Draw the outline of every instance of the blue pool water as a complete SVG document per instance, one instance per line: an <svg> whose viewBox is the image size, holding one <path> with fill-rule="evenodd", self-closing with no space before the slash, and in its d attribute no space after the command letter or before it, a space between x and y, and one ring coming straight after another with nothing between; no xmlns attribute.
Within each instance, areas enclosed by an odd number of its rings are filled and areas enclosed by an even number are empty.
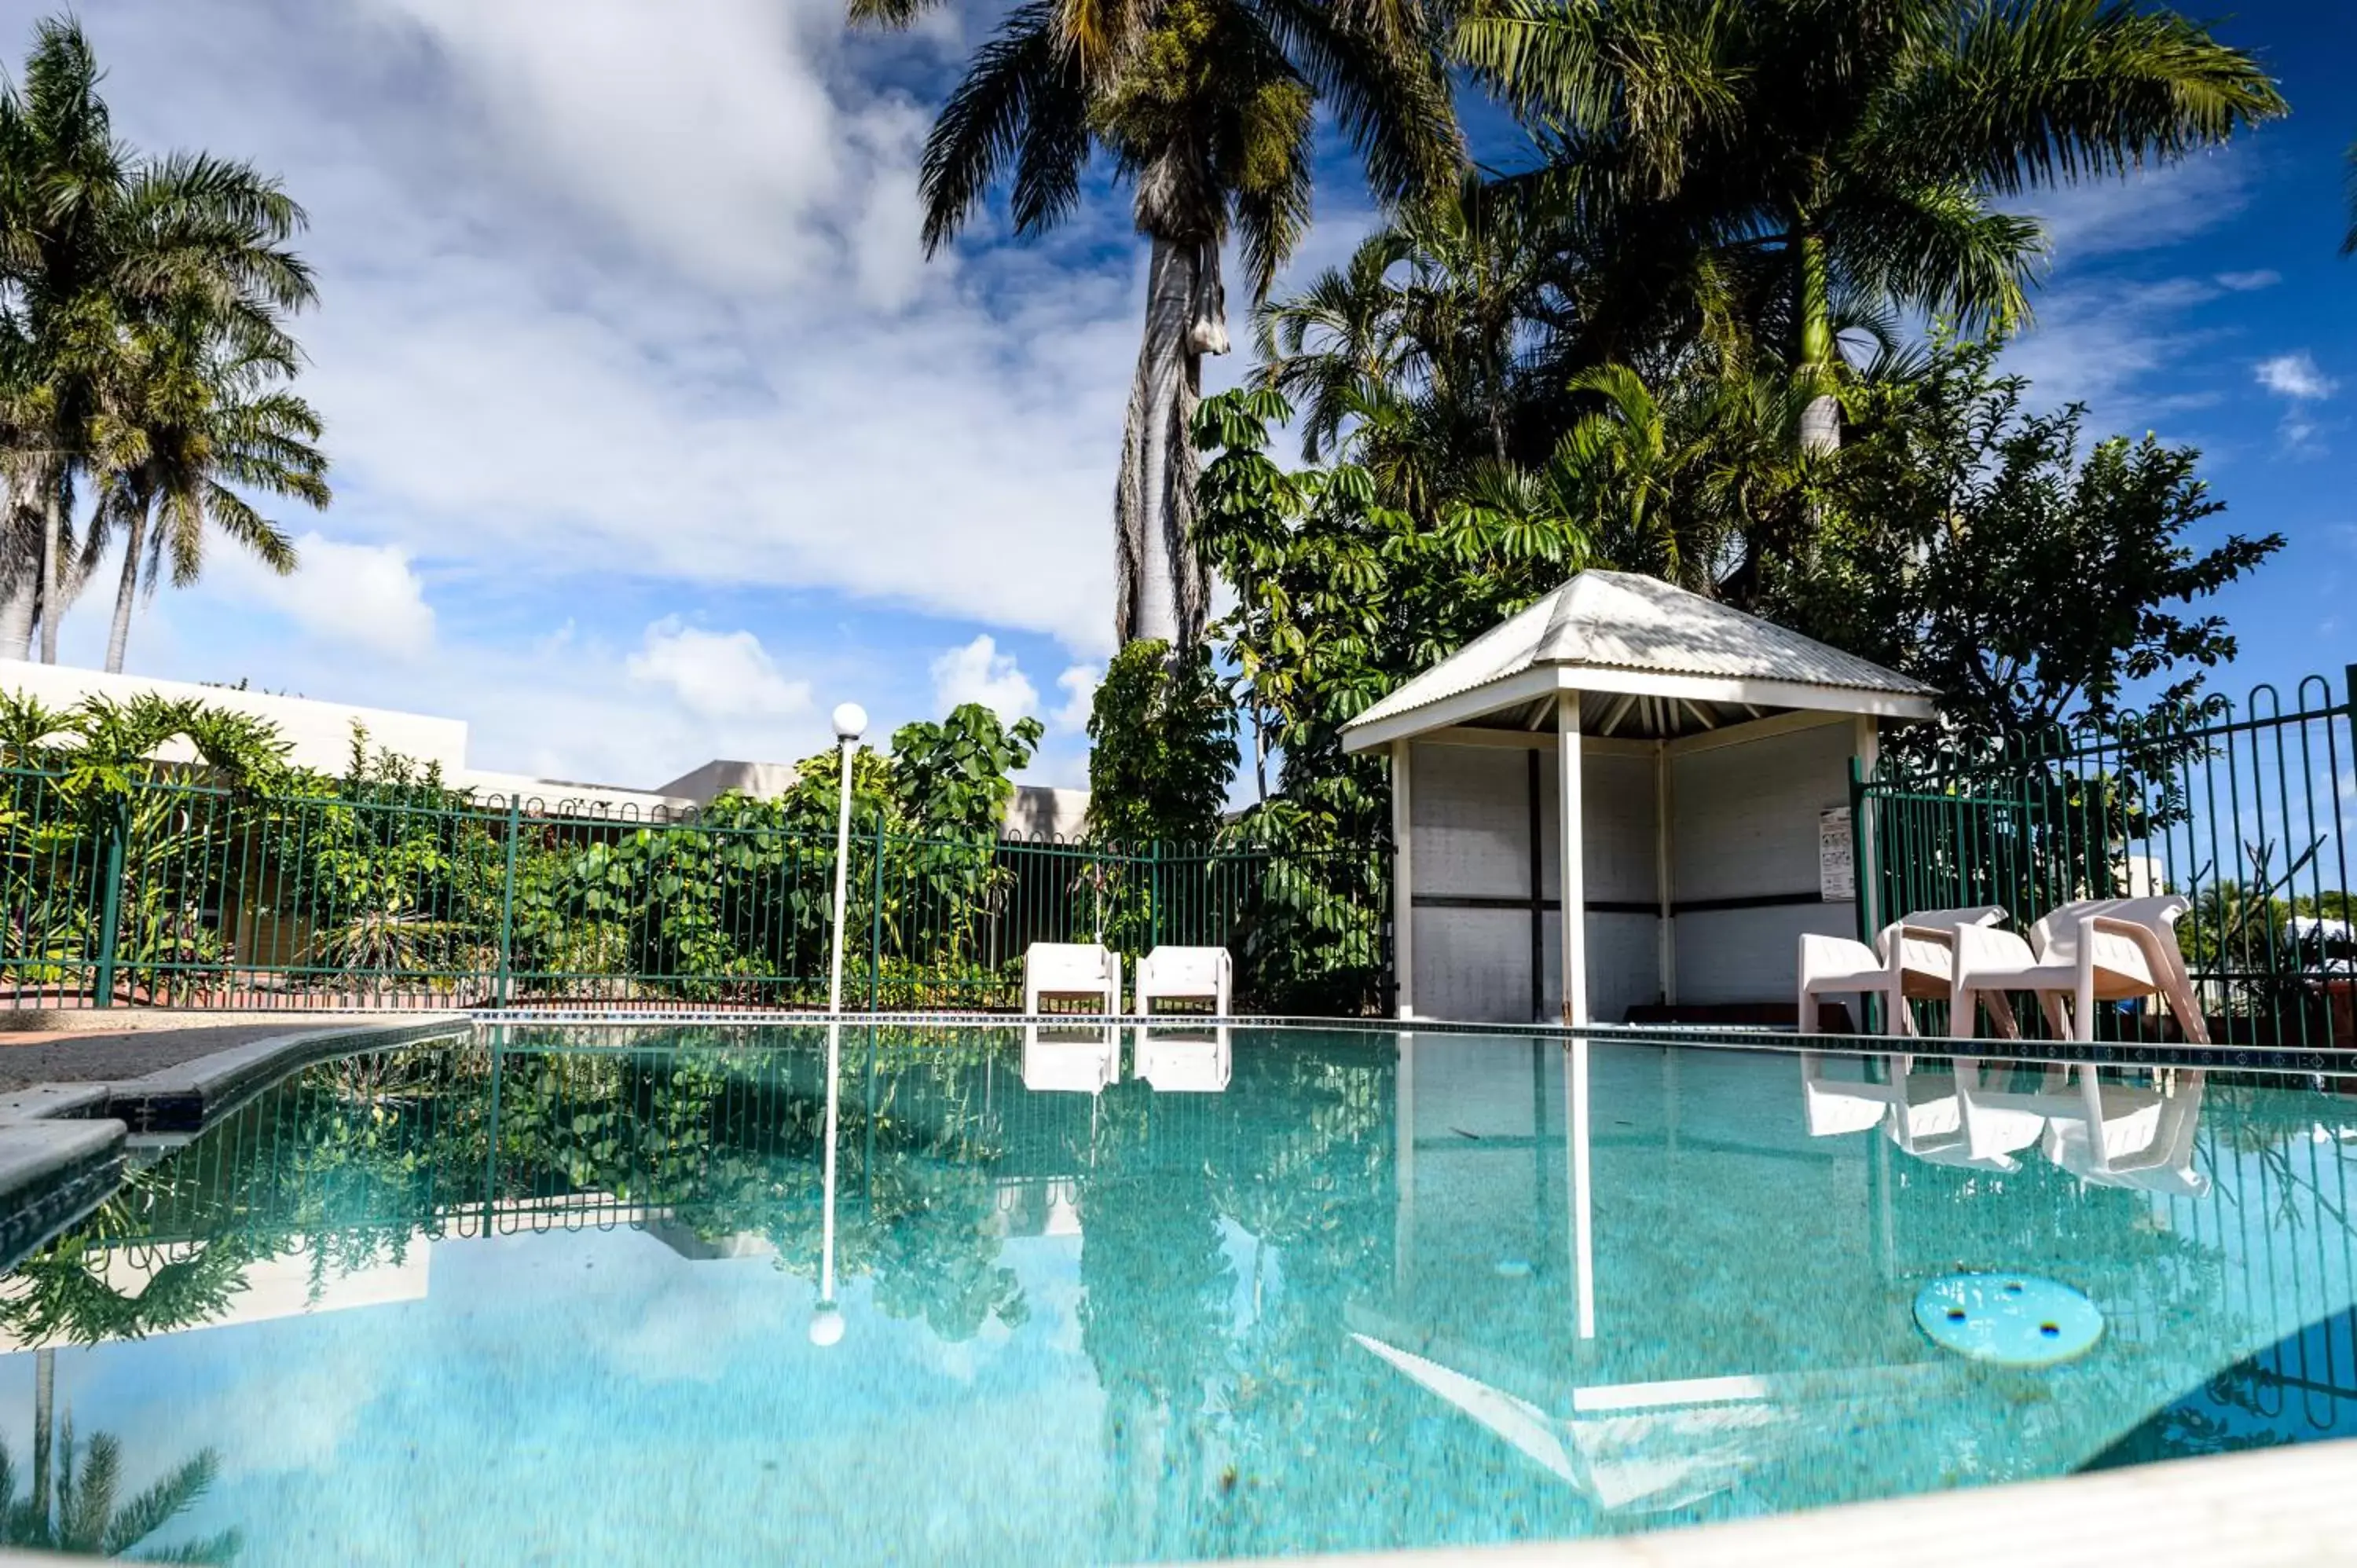
<svg viewBox="0 0 2357 1568"><path fill-rule="evenodd" d="M103 1208L0 1281L0 1430L24 1496L40 1411L85 1460L94 1434L119 1444L121 1498L209 1459L210 1481L145 1544L234 1541L241 1563L1115 1563L1616 1532L2341 1433L2357 1422L2357 1272L2347 1204L2357 1104L2313 1083L2105 1071L2096 1101L2031 1069L1987 1075L1961 1112L1947 1063L1917 1061L1897 1086L1885 1065L1639 1043L1277 1030L1136 1039L857 1026L844 1033L833 1218L840 1343L812 1343L825 1237L823 1035L803 1029L489 1034L312 1066L145 1167ZM2103 1331L2081 1358L2024 1370L1941 1350L1917 1324L1917 1294L1935 1280L1986 1273L2050 1279L2093 1302Z"/></svg>

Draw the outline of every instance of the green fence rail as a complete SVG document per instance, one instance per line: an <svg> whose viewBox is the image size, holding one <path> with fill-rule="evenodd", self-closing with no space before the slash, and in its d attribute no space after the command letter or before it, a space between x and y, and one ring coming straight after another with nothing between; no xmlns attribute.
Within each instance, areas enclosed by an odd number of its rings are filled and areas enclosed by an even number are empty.
<svg viewBox="0 0 2357 1568"><path fill-rule="evenodd" d="M753 810L648 821L547 810L528 800L456 804L442 791L390 789L364 797L264 793L190 783L0 771L0 997L21 1006L457 1007L556 1003L619 1005L798 1006L824 1004L834 852L832 836L781 829ZM848 869L845 1005L997 1008L1019 1002L1022 952L1032 940L1104 940L1132 959L1159 943L1228 946L1237 960L1237 1006L1258 1011L1378 1012L1388 1003L1387 849L1279 850L1229 843L1198 849L962 840L889 832L881 824L855 827Z"/></svg>
<svg viewBox="0 0 2357 1568"><path fill-rule="evenodd" d="M1867 931L1910 910L1994 904L2007 908L2018 930L2070 899L2173 893L2190 902L2177 932L2215 1043L2298 1047L2357 1047L2352 1015L2357 961L2357 665L2338 687L2320 676L2301 681L2288 706L2273 686L2260 686L2242 706L2215 698L2196 711L2100 733L2057 734L2024 742L1979 765L1929 768L1888 764L1855 786L1856 830L1867 875L1859 916ZM2159 1022L2137 1009L2107 1011L2099 1032L2126 1039L2155 1035ZM1943 1009L1932 1008L1927 1026L1944 1029Z"/></svg>

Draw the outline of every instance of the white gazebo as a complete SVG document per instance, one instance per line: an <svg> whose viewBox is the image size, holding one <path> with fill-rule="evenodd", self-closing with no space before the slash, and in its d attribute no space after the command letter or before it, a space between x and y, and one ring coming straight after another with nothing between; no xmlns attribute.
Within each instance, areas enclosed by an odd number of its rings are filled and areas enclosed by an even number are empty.
<svg viewBox="0 0 2357 1568"><path fill-rule="evenodd" d="M1935 693L1921 683L1790 630L1654 579L1588 570L1390 693L1344 727L1346 750L1388 752L1394 783L1395 953L1402 1015L1501 1021L1620 1021L1632 1005L1700 1006L1792 1003L1799 933L1856 934L1849 822L1851 768L1872 766L1881 724L1931 717Z"/></svg>

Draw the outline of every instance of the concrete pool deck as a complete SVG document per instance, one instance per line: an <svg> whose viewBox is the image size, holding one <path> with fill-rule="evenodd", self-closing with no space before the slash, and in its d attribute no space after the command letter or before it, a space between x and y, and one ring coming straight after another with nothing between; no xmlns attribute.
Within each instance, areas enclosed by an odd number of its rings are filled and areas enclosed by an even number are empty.
<svg viewBox="0 0 2357 1568"><path fill-rule="evenodd" d="M1322 1568L1986 1568L1991 1563L2198 1563L2209 1568L2290 1568L2294 1564L2357 1563L2357 1495L2349 1485L2357 1469L2357 1441L2344 1440L2171 1461L2041 1481L1941 1492L1738 1522L1590 1541L1344 1555L1297 1560Z"/></svg>

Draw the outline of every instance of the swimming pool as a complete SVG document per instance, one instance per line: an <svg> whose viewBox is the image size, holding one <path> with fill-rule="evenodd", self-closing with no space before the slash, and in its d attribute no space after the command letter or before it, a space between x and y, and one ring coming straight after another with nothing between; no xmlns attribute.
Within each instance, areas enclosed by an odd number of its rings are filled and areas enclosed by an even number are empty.
<svg viewBox="0 0 2357 1568"><path fill-rule="evenodd" d="M1963 1110L1946 1062L1870 1063L1666 1045L1385 1031L1068 1031L858 1026L844 1031L834 1204L823 1183L824 1035L810 1029L497 1030L307 1067L189 1142L164 1145L113 1200L0 1284L0 1427L23 1494L43 1410L56 1453L104 1433L120 1446L120 1497L203 1467L203 1493L146 1538L151 1547L239 1535L239 1563L1114 1562L1609 1533L2341 1432L2357 1412L2356 1273L2347 1200L2357 1106L2323 1087L2191 1072L2101 1075L2094 1163L2072 1107L2086 1096L2032 1069L1982 1075ZM2093 1349L2037 1371L1938 1349L1916 1323L1918 1293L1941 1277L1985 1272L2060 1282L2102 1314ZM841 1341L813 1343L829 1212Z"/></svg>

